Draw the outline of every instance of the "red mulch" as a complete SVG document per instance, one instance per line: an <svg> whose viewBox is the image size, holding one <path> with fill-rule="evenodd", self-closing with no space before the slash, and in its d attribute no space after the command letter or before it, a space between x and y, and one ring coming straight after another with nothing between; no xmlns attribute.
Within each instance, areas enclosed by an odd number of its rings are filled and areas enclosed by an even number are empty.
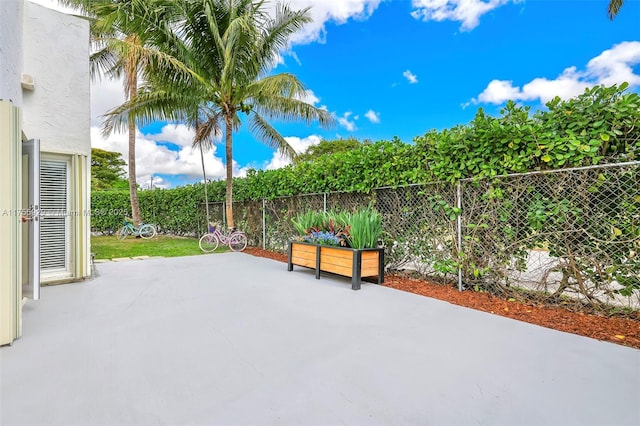
<svg viewBox="0 0 640 426"><path fill-rule="evenodd" d="M397 275L385 275L385 286L445 301L457 305L483 311L558 330L640 349L640 313L636 312L625 317L606 316L583 312L575 312L559 307L538 306L534 304L506 300L487 293L470 291L459 292L456 288L449 286ZM254 247L247 247L246 253L287 263L287 255L268 251Z"/></svg>

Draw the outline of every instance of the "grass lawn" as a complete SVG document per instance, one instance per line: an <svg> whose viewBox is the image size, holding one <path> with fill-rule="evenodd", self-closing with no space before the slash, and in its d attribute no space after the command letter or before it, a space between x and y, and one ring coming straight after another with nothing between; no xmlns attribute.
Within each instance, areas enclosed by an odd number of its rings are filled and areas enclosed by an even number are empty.
<svg viewBox="0 0 640 426"><path fill-rule="evenodd" d="M91 236L91 252L95 254L95 259L106 259L141 256L159 256L168 257L185 256L205 254L199 249L198 239L172 236L159 236L149 239L130 237L120 241L114 236ZM224 246L217 248L216 253L227 251L229 247Z"/></svg>

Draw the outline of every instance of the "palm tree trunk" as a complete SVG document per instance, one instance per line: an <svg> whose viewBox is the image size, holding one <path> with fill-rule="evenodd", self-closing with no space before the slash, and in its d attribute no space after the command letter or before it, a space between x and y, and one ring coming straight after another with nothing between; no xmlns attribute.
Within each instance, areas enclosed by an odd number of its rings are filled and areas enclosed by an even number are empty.
<svg viewBox="0 0 640 426"><path fill-rule="evenodd" d="M136 227L140 225L142 221L137 190L136 167L135 148L136 127L135 120L135 116L129 113L128 120L129 143L128 150L128 163L129 179L130 199L133 223ZM135 67L130 67L134 69L129 71L126 76L129 80L128 88L129 88L128 98L132 99L137 91L137 73Z"/></svg>
<svg viewBox="0 0 640 426"><path fill-rule="evenodd" d="M208 231L209 222L210 218L209 207L208 193L207 184L206 170L205 169L204 158L202 144L201 142L199 145L201 160L203 176L204 184L205 205L206 217L206 228Z"/></svg>
<svg viewBox="0 0 640 426"><path fill-rule="evenodd" d="M129 149L128 156L129 162L128 166L129 176L130 201L131 205L132 217L135 226L139 226L142 221L140 211L137 189L136 175L135 152L135 132L136 130L135 119L131 114L129 117Z"/></svg>
<svg viewBox="0 0 640 426"><path fill-rule="evenodd" d="M232 145L233 116L229 114L225 114L225 137L226 183L226 214L228 227L231 228L235 226L233 215L233 210L232 203L233 199L232 188L233 168Z"/></svg>

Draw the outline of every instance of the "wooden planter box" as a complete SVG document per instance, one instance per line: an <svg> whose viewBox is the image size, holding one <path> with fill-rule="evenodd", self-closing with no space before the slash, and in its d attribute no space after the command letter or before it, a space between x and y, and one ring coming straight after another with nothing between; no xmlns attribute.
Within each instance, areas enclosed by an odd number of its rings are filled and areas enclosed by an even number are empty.
<svg viewBox="0 0 640 426"><path fill-rule="evenodd" d="M320 278L320 270L352 278L352 290L359 290L362 277L371 277L376 276L378 284L382 284L384 280L384 248L356 249L343 247L327 246L303 242L289 242L288 271L292 271L294 265L315 269L316 280Z"/></svg>

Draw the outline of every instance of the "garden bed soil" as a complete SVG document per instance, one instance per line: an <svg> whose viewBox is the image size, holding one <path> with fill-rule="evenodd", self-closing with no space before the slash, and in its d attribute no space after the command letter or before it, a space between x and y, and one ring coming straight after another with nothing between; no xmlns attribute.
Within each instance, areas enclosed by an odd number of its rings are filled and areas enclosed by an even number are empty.
<svg viewBox="0 0 640 426"><path fill-rule="evenodd" d="M450 303L511 318L545 327L640 349L640 312L628 313L625 317L615 316L605 316L587 312L575 311L570 311L561 307L542 306L515 301L509 301L484 292L466 291L460 292L455 288L447 285L437 284L422 280L392 274L386 275L384 285L392 288L446 301ZM254 247L247 247L245 253L287 263L287 255L269 251Z"/></svg>

